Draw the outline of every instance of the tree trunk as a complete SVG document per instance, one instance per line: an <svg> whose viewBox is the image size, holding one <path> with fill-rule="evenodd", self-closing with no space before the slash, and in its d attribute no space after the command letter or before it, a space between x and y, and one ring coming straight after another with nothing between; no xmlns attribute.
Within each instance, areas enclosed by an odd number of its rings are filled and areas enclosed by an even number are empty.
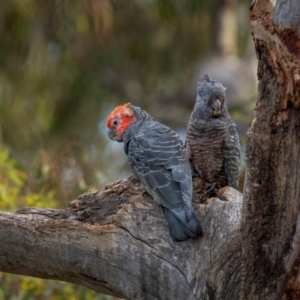
<svg viewBox="0 0 300 300"><path fill-rule="evenodd" d="M246 181L244 189L242 231L242 243L244 274L242 299L300 299L296 294L300 286L296 281L300 262L299 249L299 226L300 182L299 178L300 164L300 83L300 42L299 38L300 30L300 0L279 0L275 1L259 0L253 2L250 11L250 20L258 61L258 74L259 84L257 101L254 115L247 136L246 152L247 162Z"/></svg>
<svg viewBox="0 0 300 300"><path fill-rule="evenodd" d="M246 148L247 170L243 202L241 193L227 187L220 190L217 198L212 198L203 204L197 203L197 195L195 191L195 209L200 218L204 233L204 237L179 243L173 242L169 235L166 221L154 200L145 193L140 183L133 177L110 184L102 191L88 192L72 202L66 210L59 210L27 208L14 213L0 213L0 271L72 282L88 287L96 291L130 299L250 299L299 299L300 291L300 219L299 215L300 193L300 181L297 174L300 169L300 18L300 0L255 0L251 7L250 21L258 60L259 87L256 108L248 131Z"/></svg>

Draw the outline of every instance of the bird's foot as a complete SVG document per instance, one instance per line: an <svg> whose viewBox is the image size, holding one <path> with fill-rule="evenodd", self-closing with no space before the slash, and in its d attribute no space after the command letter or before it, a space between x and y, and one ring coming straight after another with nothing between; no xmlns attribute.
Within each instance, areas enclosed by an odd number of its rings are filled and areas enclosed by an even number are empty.
<svg viewBox="0 0 300 300"><path fill-rule="evenodd" d="M142 197L151 196L146 190L145 188L142 193Z"/></svg>
<svg viewBox="0 0 300 300"><path fill-rule="evenodd" d="M216 194L215 189L219 189L220 187L219 183L217 182L213 182L215 183L212 183L206 187L206 196L210 197L211 196L215 196Z"/></svg>

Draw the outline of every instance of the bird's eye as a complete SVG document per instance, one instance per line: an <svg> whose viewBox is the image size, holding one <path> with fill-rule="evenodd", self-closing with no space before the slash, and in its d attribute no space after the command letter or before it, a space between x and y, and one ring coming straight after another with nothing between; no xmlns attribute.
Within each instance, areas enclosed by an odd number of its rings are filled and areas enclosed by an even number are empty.
<svg viewBox="0 0 300 300"><path fill-rule="evenodd" d="M118 125L119 121L118 123L118 120L115 119L113 122L114 127L115 126Z"/></svg>

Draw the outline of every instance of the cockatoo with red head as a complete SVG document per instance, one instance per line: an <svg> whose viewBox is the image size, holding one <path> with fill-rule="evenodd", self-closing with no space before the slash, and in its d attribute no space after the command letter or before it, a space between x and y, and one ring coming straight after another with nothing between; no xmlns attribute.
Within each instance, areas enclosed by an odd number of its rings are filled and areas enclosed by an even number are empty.
<svg viewBox="0 0 300 300"><path fill-rule="evenodd" d="M195 238L202 235L202 231L199 220L195 213L192 202L192 195L193 189L190 166L182 141L176 133L168 127L160 123L153 118L146 112L140 108L129 103L115 108L107 119L108 137L113 140L119 142L124 142L124 149L127 156L132 171L144 186L146 190L156 201L161 207L168 224L170 234L174 241L183 241L191 238Z"/></svg>

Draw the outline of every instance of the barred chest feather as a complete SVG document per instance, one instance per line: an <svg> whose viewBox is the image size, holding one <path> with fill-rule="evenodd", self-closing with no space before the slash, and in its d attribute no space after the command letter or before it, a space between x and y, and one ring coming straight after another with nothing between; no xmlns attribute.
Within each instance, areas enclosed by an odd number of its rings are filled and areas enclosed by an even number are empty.
<svg viewBox="0 0 300 300"><path fill-rule="evenodd" d="M209 126L197 127L193 124L189 123L187 131L187 143L189 147L190 154L190 158L192 169L194 173L207 181L211 183L215 182L219 182L221 186L225 186L226 179L225 178L224 164L223 151L224 143L224 139L228 132L228 128L225 122L216 126Z"/></svg>

